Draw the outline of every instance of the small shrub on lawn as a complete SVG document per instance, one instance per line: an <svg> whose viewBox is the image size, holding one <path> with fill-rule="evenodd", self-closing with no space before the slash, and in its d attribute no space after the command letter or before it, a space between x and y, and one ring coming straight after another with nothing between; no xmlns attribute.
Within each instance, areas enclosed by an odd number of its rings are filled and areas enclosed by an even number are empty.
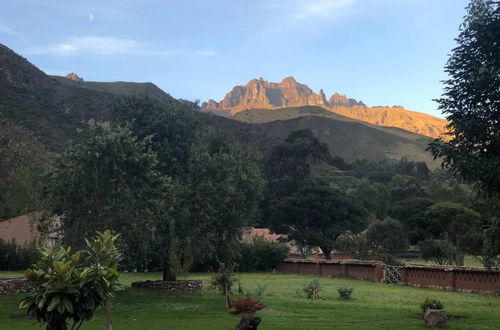
<svg viewBox="0 0 500 330"><path fill-rule="evenodd" d="M264 284L262 285L258 283L256 283L257 287L255 291L255 297L262 297L265 293L266 290L268 286L268 284Z"/></svg>
<svg viewBox="0 0 500 330"><path fill-rule="evenodd" d="M256 300L252 299L250 295L247 296L247 297L239 299L235 301L232 301L230 305L231 306L229 310L228 311L229 314L236 315L249 314L253 314L258 311L262 310L265 306L263 304Z"/></svg>
<svg viewBox="0 0 500 330"><path fill-rule="evenodd" d="M444 306L440 300L434 299L426 298L424 302L420 305L423 312L424 312L428 309L443 309L444 307Z"/></svg>
<svg viewBox="0 0 500 330"><path fill-rule="evenodd" d="M337 290L337 291L339 295L339 299L344 300L352 299L351 298L351 294L352 294L354 290L353 288L345 287L339 287Z"/></svg>
<svg viewBox="0 0 500 330"><path fill-rule="evenodd" d="M315 278L302 288L297 290L296 295L299 297L304 297L310 299L320 299L322 298L320 294L322 290L320 282L319 277L315 277ZM305 296L302 294L305 293Z"/></svg>

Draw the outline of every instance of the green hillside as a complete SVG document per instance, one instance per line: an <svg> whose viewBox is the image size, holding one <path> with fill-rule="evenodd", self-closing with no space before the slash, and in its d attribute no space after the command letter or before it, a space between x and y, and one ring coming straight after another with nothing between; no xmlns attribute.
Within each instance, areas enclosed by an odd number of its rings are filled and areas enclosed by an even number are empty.
<svg viewBox="0 0 500 330"><path fill-rule="evenodd" d="M267 110L257 109L240 112L234 116L236 120L261 126L268 133L279 139L285 138L291 131L299 129L310 129L318 139L328 145L333 156L340 156L349 161L360 159L380 160L387 159L399 160L403 157L416 161L425 161L430 168L436 168L440 165L433 160L431 154L426 149L430 139L424 136L396 128L378 126L345 117L326 111L320 107L308 106L295 108L285 108L277 110Z"/></svg>
<svg viewBox="0 0 500 330"><path fill-rule="evenodd" d="M108 93L116 95L131 96L141 96L156 97L168 102L170 102L175 99L152 83L148 82L142 83L117 81L119 82L104 82L82 81L78 81L59 76L50 76L62 84L74 87L79 87L91 90Z"/></svg>

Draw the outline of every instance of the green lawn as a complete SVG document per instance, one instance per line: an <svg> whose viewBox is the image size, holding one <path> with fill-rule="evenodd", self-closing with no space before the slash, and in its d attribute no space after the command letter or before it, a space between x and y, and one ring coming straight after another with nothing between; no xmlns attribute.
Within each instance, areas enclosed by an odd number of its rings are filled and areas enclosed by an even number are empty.
<svg viewBox="0 0 500 330"><path fill-rule="evenodd" d="M329 299L314 301L295 297L295 291L314 277L299 275L241 274L241 282L244 290L255 291L256 283L268 285L262 300L267 307L259 313L263 320L260 329L425 329L423 321L414 317L419 311L419 304L427 297L441 299L449 313L463 318L449 323L449 329L500 329L500 297L489 295L450 292L335 278L321 278L321 282L324 286L324 295ZM193 274L187 277L205 280L205 289L200 293L177 295L157 291L129 289L130 283L137 280L159 279L159 273L150 274L122 274L122 280L129 288L115 299L114 318L114 328L118 330L127 329L157 330L162 329L233 329L239 318L224 313L224 299L207 286L208 274ZM0 296L0 329L18 330L39 328L35 321L12 319L10 315L23 313L16 308L20 296ZM336 287L349 286L354 288L353 299L349 301L340 301L336 299ZM104 316L100 310L95 318L80 329L105 329ZM0 276L13 276L13 273L0 273Z"/></svg>
<svg viewBox="0 0 500 330"><path fill-rule="evenodd" d="M483 267L483 264L478 260L472 256L465 256L464 261L464 266L473 267ZM421 259L413 259L407 258L409 259L399 259L402 261L407 264L423 264L436 265L436 263L432 261L428 261Z"/></svg>

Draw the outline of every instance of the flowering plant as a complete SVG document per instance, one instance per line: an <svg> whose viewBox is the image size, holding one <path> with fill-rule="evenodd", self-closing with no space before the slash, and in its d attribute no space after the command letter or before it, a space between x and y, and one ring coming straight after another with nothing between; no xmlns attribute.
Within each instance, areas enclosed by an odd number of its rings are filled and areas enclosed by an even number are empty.
<svg viewBox="0 0 500 330"><path fill-rule="evenodd" d="M233 315L250 314L252 314L263 309L265 306L261 303L249 297L245 297L247 298L242 298L231 302L231 309L227 312Z"/></svg>

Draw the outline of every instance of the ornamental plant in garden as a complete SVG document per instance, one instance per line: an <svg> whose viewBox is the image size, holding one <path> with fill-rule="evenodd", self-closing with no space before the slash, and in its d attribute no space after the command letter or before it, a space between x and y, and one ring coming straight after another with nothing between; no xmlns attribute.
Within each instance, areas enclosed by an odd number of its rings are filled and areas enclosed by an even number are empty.
<svg viewBox="0 0 500 330"><path fill-rule="evenodd" d="M262 310L265 306L258 301L253 299L249 296L231 302L231 306L227 313L234 315L247 316L252 316L258 311Z"/></svg>
<svg viewBox="0 0 500 330"><path fill-rule="evenodd" d="M121 254L114 244L119 235L113 235L108 229L103 233L97 233L96 237L90 241L86 241L88 249L71 254L71 248L57 247L40 249L41 259L25 272L28 280L28 295L22 299L19 307L27 310L28 315L32 316L48 330L68 330L68 323L72 322L72 329L79 329L84 321L91 319L99 307L105 309L107 317L107 329L112 330L110 301L116 292L121 291L123 287L119 280L117 269Z"/></svg>

